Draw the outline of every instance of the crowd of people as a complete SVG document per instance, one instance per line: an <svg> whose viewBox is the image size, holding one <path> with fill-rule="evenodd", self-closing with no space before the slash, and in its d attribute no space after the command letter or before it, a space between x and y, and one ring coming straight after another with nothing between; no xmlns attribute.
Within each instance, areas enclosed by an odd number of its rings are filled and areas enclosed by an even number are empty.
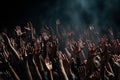
<svg viewBox="0 0 120 80"><path fill-rule="evenodd" d="M120 80L120 44L119 39L115 38L112 29L108 30L109 35L104 35L101 37L99 37L99 34L94 31L94 27L90 24L89 31L85 31L85 32L83 36L79 36L79 34L75 34L72 30L72 32L68 32L64 30L63 33L59 33L58 24L59 26L59 20L56 24L56 32L54 35L51 30L52 29L47 29L45 28L40 31L40 35L36 34L35 29L30 21L27 23L26 27L22 28L20 26L16 26L13 36L9 36L8 31L8 33L2 32L0 35L0 78L4 80ZM85 37L86 36L85 34L89 34L89 38ZM74 36L78 35L76 39L75 40Z"/></svg>

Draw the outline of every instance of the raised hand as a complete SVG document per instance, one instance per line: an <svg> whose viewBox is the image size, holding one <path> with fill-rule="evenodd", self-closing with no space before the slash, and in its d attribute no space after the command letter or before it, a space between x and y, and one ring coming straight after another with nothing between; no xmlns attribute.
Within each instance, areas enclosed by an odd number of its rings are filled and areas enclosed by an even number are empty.
<svg viewBox="0 0 120 80"><path fill-rule="evenodd" d="M58 58L62 60L66 59L65 58L62 52L61 51L57 51Z"/></svg>
<svg viewBox="0 0 120 80"><path fill-rule="evenodd" d="M78 43L80 47L80 48L84 48L84 46L85 42L84 44L81 38L78 40Z"/></svg>
<svg viewBox="0 0 120 80"><path fill-rule="evenodd" d="M34 28L33 27L32 23L30 22L28 22L27 25L27 27L23 27L31 33L29 33L32 40L33 39L35 38L34 35L36 33Z"/></svg>
<svg viewBox="0 0 120 80"><path fill-rule="evenodd" d="M27 30L30 31L31 29L30 25L28 24L30 23L27 23L27 27L23 27Z"/></svg>
<svg viewBox="0 0 120 80"><path fill-rule="evenodd" d="M26 33L21 31L21 27L20 26L16 26L16 29L15 30L17 35L20 36L24 34L24 33Z"/></svg>
<svg viewBox="0 0 120 80"><path fill-rule="evenodd" d="M81 47L79 46L79 42L74 42L73 45L72 44L70 48L72 52L76 55L78 55L81 51Z"/></svg>
<svg viewBox="0 0 120 80"><path fill-rule="evenodd" d="M12 45L8 36L6 33L2 33L2 35L4 39L4 42L5 40L7 45L16 56L19 60L20 58L19 53L17 51Z"/></svg>
<svg viewBox="0 0 120 80"><path fill-rule="evenodd" d="M115 65L116 64L119 68L120 66L120 54L119 56L117 55L113 55L112 59Z"/></svg>
<svg viewBox="0 0 120 80"><path fill-rule="evenodd" d="M64 80L68 80L68 79L64 66L64 62L63 61L65 60L65 56L63 55L61 51L57 51L57 53L59 60L61 70L64 77Z"/></svg>
<svg viewBox="0 0 120 80"><path fill-rule="evenodd" d="M106 35L102 37L101 40L101 45L106 45L107 44L107 40L108 40L106 36Z"/></svg>
<svg viewBox="0 0 120 80"><path fill-rule="evenodd" d="M11 45L14 47L15 47L15 43L16 44L14 39L12 38L10 38Z"/></svg>
<svg viewBox="0 0 120 80"><path fill-rule="evenodd" d="M50 72L52 69L52 62L50 61L48 55L45 59L45 62L46 66Z"/></svg>
<svg viewBox="0 0 120 80"><path fill-rule="evenodd" d="M88 50L92 50L93 49L93 45L91 41L89 40L86 41L88 48Z"/></svg>
<svg viewBox="0 0 120 80"><path fill-rule="evenodd" d="M49 37L47 33L45 32L43 32L42 35L43 38L46 42L49 38Z"/></svg>

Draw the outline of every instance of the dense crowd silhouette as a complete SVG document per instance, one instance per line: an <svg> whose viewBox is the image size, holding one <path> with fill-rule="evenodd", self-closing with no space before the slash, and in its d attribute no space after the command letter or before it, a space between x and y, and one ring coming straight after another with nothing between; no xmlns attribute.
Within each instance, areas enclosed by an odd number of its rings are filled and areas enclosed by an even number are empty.
<svg viewBox="0 0 120 80"><path fill-rule="evenodd" d="M84 30L82 34L77 34L73 31L68 31L63 28L62 32L58 30L60 23L58 19L56 22L56 30L53 30L53 29L49 27L45 27L41 29L40 34L36 34L35 28L33 26L31 22L27 23L26 27L24 27L16 26L15 30L11 33L15 33L11 36L8 34L11 32L2 32L0 35L0 79L3 80L120 80L120 45L119 38L120 35L117 35L118 37L115 37L112 28L108 28L108 34L103 34L105 35L100 36L101 33L97 32L94 27L93 25L90 25L88 29Z"/></svg>

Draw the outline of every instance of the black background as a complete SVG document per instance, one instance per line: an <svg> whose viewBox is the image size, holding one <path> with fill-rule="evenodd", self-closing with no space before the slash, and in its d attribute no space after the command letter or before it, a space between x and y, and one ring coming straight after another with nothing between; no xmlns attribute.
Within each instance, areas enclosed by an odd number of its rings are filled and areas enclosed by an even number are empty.
<svg viewBox="0 0 120 80"><path fill-rule="evenodd" d="M37 17L38 19L40 15L45 16L47 12L48 9L55 4L55 0L18 0L12 1L14 0L10 0L6 1L8 0L4 0L0 2L0 29L1 27L0 31L1 30L4 28L8 28L8 29L12 28L17 25L23 25L27 23L29 21L31 21L36 20L37 22Z"/></svg>

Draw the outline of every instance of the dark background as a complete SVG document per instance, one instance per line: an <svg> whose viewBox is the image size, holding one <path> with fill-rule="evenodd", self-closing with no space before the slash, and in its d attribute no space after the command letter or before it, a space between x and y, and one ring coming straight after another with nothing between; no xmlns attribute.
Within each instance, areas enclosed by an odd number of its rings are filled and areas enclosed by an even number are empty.
<svg viewBox="0 0 120 80"><path fill-rule="evenodd" d="M4 0L0 2L0 6L1 4L0 8L1 12L0 10L0 26L1 30L4 28L13 28L17 25L24 25L29 21L33 21L31 22L35 21L33 22L38 22L39 18L39 16L45 16L47 12L48 8L50 8L50 6L54 5L55 0L54 2L54 0L49 1L51 0L14 0L16 1L8 0Z"/></svg>
<svg viewBox="0 0 120 80"><path fill-rule="evenodd" d="M4 28L11 29L13 29L16 25L25 26L28 21L31 21L36 28L40 27L41 24L55 24L55 20L58 18L61 20L62 24L68 24L72 26L73 26L77 29L79 28L83 28L83 26L83 25L87 26L90 24L94 24L96 27L101 28L106 28L110 26L119 30L120 22L120 4L119 6L120 0L14 0L16 1L10 0L4 0L0 2L0 29L1 27L0 31L4 30ZM82 27L76 27L74 26L81 25Z"/></svg>

